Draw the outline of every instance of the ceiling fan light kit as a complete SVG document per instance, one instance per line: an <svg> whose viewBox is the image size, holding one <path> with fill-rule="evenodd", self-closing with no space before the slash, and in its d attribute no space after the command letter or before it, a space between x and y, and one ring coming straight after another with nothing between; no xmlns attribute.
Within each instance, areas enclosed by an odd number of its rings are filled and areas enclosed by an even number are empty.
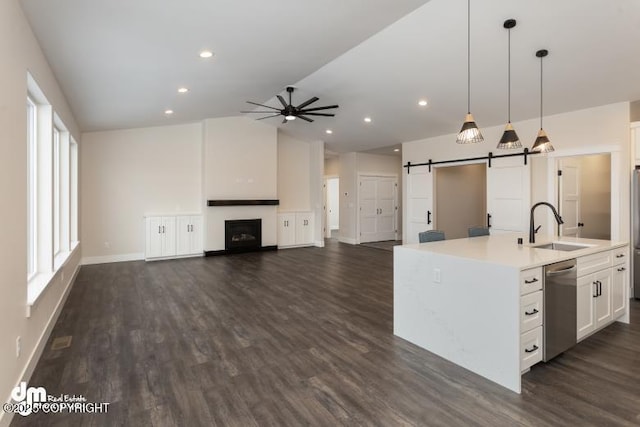
<svg viewBox="0 0 640 427"><path fill-rule="evenodd" d="M497 149L514 149L521 148L522 145L511 123L510 117L511 107L511 70L510 66L511 62L511 41L510 32L516 25L516 20L512 19L509 19L504 22L503 27L508 30L508 121L502 136L497 146Z"/></svg>
<svg viewBox="0 0 640 427"><path fill-rule="evenodd" d="M308 122L313 122L314 120L306 116L319 116L334 117L335 113L321 113L317 111L339 108L339 105L333 105L320 107L306 108L320 99L315 96L295 107L292 102L292 94L296 88L289 86L285 89L288 93L288 102L280 95L276 96L284 108L278 108L250 101L246 102L250 104L270 109L270 111L243 111L240 113L251 113L270 114L256 120L262 120L274 117L284 116L283 123L294 120L298 118Z"/></svg>
<svg viewBox="0 0 640 427"><path fill-rule="evenodd" d="M484 139L471 113L470 104L470 42L470 0L467 1L467 17L467 56L468 98L467 109L468 111L463 124L457 138L456 142L460 144L477 143L483 142Z"/></svg>

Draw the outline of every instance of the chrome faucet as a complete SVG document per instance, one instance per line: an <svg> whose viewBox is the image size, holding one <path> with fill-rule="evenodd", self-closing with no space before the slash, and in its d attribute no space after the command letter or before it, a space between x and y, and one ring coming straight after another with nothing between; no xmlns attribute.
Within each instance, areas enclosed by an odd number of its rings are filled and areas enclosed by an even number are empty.
<svg viewBox="0 0 640 427"><path fill-rule="evenodd" d="M535 208L541 205L545 205L549 207L552 211L559 226L564 223L554 206L549 203L545 202L538 202L532 206L530 213L530 222L529 239L529 243L535 243L535 234L541 226L535 229L534 222L534 212Z"/></svg>

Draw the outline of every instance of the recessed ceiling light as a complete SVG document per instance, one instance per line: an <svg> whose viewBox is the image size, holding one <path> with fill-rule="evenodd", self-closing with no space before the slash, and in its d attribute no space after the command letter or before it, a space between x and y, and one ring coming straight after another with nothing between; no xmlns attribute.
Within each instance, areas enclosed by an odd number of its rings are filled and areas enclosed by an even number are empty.
<svg viewBox="0 0 640 427"><path fill-rule="evenodd" d="M168 109L164 111L164 114L167 115L171 115L175 112L173 110L169 109Z"/></svg>
<svg viewBox="0 0 640 427"><path fill-rule="evenodd" d="M201 51L199 55L202 58L209 58L213 56L213 53L211 51L205 50L203 51Z"/></svg>
<svg viewBox="0 0 640 427"><path fill-rule="evenodd" d="M365 117L364 120L366 123L371 123L372 121L373 120L369 117Z"/></svg>
<svg viewBox="0 0 640 427"><path fill-rule="evenodd" d="M428 105L428 104L427 100L423 99L419 100L418 104L419 106L423 106L423 107Z"/></svg>
<svg viewBox="0 0 640 427"><path fill-rule="evenodd" d="M327 129L325 132L328 134L332 134L334 132L330 129Z"/></svg>
<svg viewBox="0 0 640 427"><path fill-rule="evenodd" d="M396 148L392 151L397 152L401 151L400 150L399 148Z"/></svg>
<svg viewBox="0 0 640 427"><path fill-rule="evenodd" d="M188 88L184 87L180 87L178 90L179 93L186 93L190 90Z"/></svg>

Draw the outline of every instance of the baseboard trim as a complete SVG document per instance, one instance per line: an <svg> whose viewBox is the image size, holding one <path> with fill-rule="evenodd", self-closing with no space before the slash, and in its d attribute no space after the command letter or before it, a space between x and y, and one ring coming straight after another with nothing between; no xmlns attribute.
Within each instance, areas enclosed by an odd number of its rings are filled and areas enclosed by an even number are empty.
<svg viewBox="0 0 640 427"><path fill-rule="evenodd" d="M356 239L351 238L339 237L339 242L355 245L357 244L357 243Z"/></svg>
<svg viewBox="0 0 640 427"><path fill-rule="evenodd" d="M324 240L317 240L319 241L315 241L315 246L318 247L322 248L326 245L325 244Z"/></svg>
<svg viewBox="0 0 640 427"><path fill-rule="evenodd" d="M37 344L29 357L28 361L19 377L16 386L22 381L29 383L31 377L43 352L54 327L58 319L62 309L75 282L81 266L79 263L76 268L73 274L61 296L40 337ZM15 414L2 411L0 413L0 426L9 426ZM10 402L11 398L9 394L3 402Z"/></svg>
<svg viewBox="0 0 640 427"><path fill-rule="evenodd" d="M260 252L275 251L279 248L275 245L271 246L264 246L260 248L256 249L247 249L227 250L205 251L205 257L214 256L229 255L234 254L254 252Z"/></svg>
<svg viewBox="0 0 640 427"><path fill-rule="evenodd" d="M124 254L103 256L91 257L83 257L81 260L81 265L86 265L99 264L119 262L134 261L139 260L144 260L144 253L134 253L130 254Z"/></svg>

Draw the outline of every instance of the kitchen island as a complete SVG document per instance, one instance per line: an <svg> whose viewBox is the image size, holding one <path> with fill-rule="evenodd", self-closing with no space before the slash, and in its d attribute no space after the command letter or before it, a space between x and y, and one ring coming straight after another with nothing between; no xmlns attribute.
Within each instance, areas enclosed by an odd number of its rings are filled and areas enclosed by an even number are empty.
<svg viewBox="0 0 640 427"><path fill-rule="evenodd" d="M553 241L540 236L536 244L517 244L518 237L528 241L524 234L511 233L399 246L394 247L394 334L518 393L521 389L521 375L542 359L543 343L543 266L577 258L577 297L576 340L580 340L615 320L628 322L628 244L624 242L571 238L561 238L564 243L578 245L567 251L533 247ZM602 297L593 293L592 282L605 285L595 288Z"/></svg>

